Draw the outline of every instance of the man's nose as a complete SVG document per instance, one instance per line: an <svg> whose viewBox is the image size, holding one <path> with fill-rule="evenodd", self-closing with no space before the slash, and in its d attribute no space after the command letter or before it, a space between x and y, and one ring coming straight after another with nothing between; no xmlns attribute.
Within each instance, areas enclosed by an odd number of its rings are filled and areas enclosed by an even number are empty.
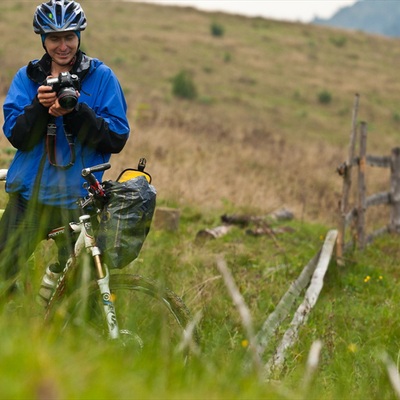
<svg viewBox="0 0 400 400"><path fill-rule="evenodd" d="M59 48L60 47L62 49L68 48L67 47L67 41L65 39L61 39L60 42Z"/></svg>

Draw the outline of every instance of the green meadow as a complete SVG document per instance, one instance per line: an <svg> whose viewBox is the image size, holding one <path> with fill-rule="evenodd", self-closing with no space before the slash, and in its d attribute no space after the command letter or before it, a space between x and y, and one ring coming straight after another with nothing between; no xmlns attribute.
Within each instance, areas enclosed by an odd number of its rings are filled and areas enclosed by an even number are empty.
<svg viewBox="0 0 400 400"><path fill-rule="evenodd" d="M265 380L254 369L248 345L249 339L244 324L216 263L223 257L251 315L252 325L256 334L308 262L319 252L329 230L337 228L342 179L335 170L347 157L355 93L361 94L358 120L368 123L368 153L387 156L398 143L400 123L398 65L400 61L400 40L316 26L129 2L81 0L88 17L88 28L82 35L82 50L105 61L117 73L127 97L132 134L123 153L113 156L106 179L114 179L123 168L134 167L140 157L146 157L158 195L158 205L180 210L179 228L174 232L152 228L139 257L126 270L156 279L176 292L199 320L200 347L184 365L181 353L167 351L163 338L138 352L92 334L90 326L84 323L61 332L57 324L44 324L35 296L50 248L45 242L20 273L17 293L8 297L4 281L0 285L0 399L308 399L395 399L396 395L385 362L388 358L398 370L400 328L399 306L399 237L384 234L363 251L355 249L346 253L345 265L338 265L332 257L318 301L287 352L283 368ZM32 16L37 3L30 1L2 1L0 5L1 60L0 95L3 99L16 69L42 54L40 40L32 31ZM225 235L215 240L195 241L199 231L221 225L221 215L246 215L263 217L284 207L295 213L291 221L266 220L273 233L257 236L249 234L248 227L235 226ZM302 299L298 298L263 354L262 366L272 357ZM367 192L389 190L389 171L371 168L367 173ZM389 210L383 206L366 218L369 228L388 223ZM6 138L0 137L0 168L7 168L14 153ZM321 341L322 345L315 371L310 377L307 361L314 342ZM174 86L182 75L189 80L190 95L184 95ZM2 208L8 199L3 191L0 198Z"/></svg>

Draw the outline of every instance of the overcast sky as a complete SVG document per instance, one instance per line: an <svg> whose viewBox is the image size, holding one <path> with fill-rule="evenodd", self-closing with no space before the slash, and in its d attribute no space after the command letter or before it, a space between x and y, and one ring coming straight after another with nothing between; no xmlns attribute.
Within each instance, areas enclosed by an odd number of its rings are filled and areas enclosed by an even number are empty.
<svg viewBox="0 0 400 400"><path fill-rule="evenodd" d="M325 18L329 18L340 8L354 4L358 0L136 0L142 2L149 2L169 5L192 6L205 11L220 11L228 13L233 13L251 16L259 16L267 18L290 21L310 22L316 17Z"/></svg>

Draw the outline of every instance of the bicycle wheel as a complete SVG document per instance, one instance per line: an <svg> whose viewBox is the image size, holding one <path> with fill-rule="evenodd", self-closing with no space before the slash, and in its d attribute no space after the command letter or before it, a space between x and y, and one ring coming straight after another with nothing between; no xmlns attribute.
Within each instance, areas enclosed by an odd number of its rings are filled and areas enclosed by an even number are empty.
<svg viewBox="0 0 400 400"><path fill-rule="evenodd" d="M175 351L182 345L184 336L188 334L188 327L191 332L190 337L192 344L198 345L199 337L196 327L190 324L191 320L190 312L180 297L170 290L162 287L154 281L139 275L121 274L110 275L110 288L116 312L120 333L119 342L126 346L130 346L150 351L162 348L166 351ZM62 330L72 326L82 326L94 333L104 337L108 336L99 290L96 282L91 282L88 286L76 289L59 301L52 301L49 305L48 319L58 321ZM63 290L61 285L59 290ZM60 297L56 294L55 298Z"/></svg>

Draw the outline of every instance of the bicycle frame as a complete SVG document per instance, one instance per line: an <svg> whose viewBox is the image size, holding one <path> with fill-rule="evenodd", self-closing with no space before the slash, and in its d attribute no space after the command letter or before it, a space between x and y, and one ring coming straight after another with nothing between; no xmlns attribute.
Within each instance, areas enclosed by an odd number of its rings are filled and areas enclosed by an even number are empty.
<svg viewBox="0 0 400 400"><path fill-rule="evenodd" d="M79 223L70 223L69 226L72 231L79 234L74 246L73 252L67 261L62 276L59 280L57 287L62 284L65 276L69 269L75 262L84 249L91 254L93 260L97 282L101 294L104 311L110 338L115 339L119 339L119 329L115 309L110 290L109 283L110 276L107 266L101 262L101 252L99 248L96 244L96 241L92 227L91 218L90 214L84 214L79 217ZM104 170L110 168L110 164L102 164L91 168L87 168L82 171L82 176L87 180L90 185L88 189L89 195L89 199L81 199L81 207L83 208L96 196L104 196L104 192L101 185L94 176L92 172ZM58 235L65 233L65 227L53 229L48 235L48 238L54 238Z"/></svg>
<svg viewBox="0 0 400 400"><path fill-rule="evenodd" d="M108 268L101 261L101 252L96 243L89 214L85 214L79 217L80 223L70 223L70 229L74 232L79 234L74 246L74 251L67 261L65 268L57 286L63 283L63 278L66 274L71 266L75 264L75 261L84 250L91 254L94 264L97 282L102 298L103 307L108 328L110 339L119 339L119 330L115 308L113 303L109 285L109 277L110 279ZM53 238L65 232L65 227L53 229L48 235L48 238Z"/></svg>

